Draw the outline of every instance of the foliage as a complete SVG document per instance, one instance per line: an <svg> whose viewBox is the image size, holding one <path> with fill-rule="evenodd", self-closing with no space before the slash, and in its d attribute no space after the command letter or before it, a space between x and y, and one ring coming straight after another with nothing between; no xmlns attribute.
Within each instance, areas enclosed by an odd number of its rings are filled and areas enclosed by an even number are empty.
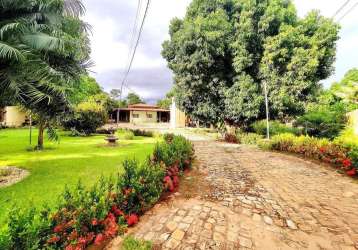
<svg viewBox="0 0 358 250"><path fill-rule="evenodd" d="M263 136L255 133L243 133L241 132L237 134L238 141L242 144L248 144L257 145L263 138Z"/></svg>
<svg viewBox="0 0 358 250"><path fill-rule="evenodd" d="M116 178L102 178L87 190L80 182L74 189L66 188L58 200L56 207L52 210L46 208L39 210L33 207L29 209L17 209L12 211L8 219L8 227L0 234L0 243L6 249L83 249L92 244L101 245L104 241L124 232L125 227L135 225L138 221L138 216L155 203L159 198L166 184L164 175L173 169L172 165L159 165L153 161L148 160L141 165L135 160L125 160L123 164L124 172ZM172 143L163 142L156 147L172 151L178 141L175 136ZM179 184L179 179L172 176ZM185 160L191 161L191 157ZM169 148L165 146L169 143Z"/></svg>
<svg viewBox="0 0 358 250"><path fill-rule="evenodd" d="M27 0L21 1L1 0L0 17L0 86L2 93L0 99L10 99L12 103L17 103L32 111L37 117L39 126L38 149L43 149L43 134L46 127L52 126L57 116L64 112L64 107L68 107L68 102L65 93L69 86L76 81L78 75L85 73L88 64L89 52L88 39L86 29L87 25L81 21L80 16L84 14L84 7L80 0L57 1L43 0Z"/></svg>
<svg viewBox="0 0 358 250"><path fill-rule="evenodd" d="M123 239L123 241L121 247L122 250L150 250L152 249L152 245L151 242L147 241L139 240L136 239L132 236L128 236Z"/></svg>
<svg viewBox="0 0 358 250"><path fill-rule="evenodd" d="M155 134L151 131L138 129L132 129L129 131L134 132L132 133L136 136L153 137L154 135Z"/></svg>
<svg viewBox="0 0 358 250"><path fill-rule="evenodd" d="M358 167L357 162L357 158L358 147L348 147L344 144L340 144L336 142L332 142L326 139L321 139L313 137L305 136L300 136L298 137L292 134L286 134L275 135L273 138L264 145L267 149L276 150L295 153L302 154L306 157L313 158L330 164L341 170L345 171L348 175L353 176L357 174Z"/></svg>
<svg viewBox="0 0 358 250"><path fill-rule="evenodd" d="M269 122L270 134L271 135L275 135L283 133L291 133L297 135L301 134L300 133L300 131L298 128L292 127L289 126L278 121L277 121L274 120ZM252 124L252 128L254 132L260 135L266 135L267 127L266 120L259 120L261 121L257 121Z"/></svg>
<svg viewBox="0 0 358 250"><path fill-rule="evenodd" d="M252 121L265 118L263 91L264 80L268 83L270 114L271 118L283 120L287 117L303 113L306 102L312 100L321 87L319 81L326 78L332 73L335 57L339 26L330 19L324 17L315 12L310 12L305 18L298 18L293 2L284 0L262 1L247 0L243 1L233 0L195 0L190 4L184 19L173 18L169 30L170 40L164 42L162 53L163 57L167 60L169 68L173 71L176 90L176 99L180 107L194 119L206 123L216 124L222 120L232 124L248 126Z"/></svg>
<svg viewBox="0 0 358 250"><path fill-rule="evenodd" d="M331 139L337 136L342 129L346 126L347 120L347 112L351 111L352 109L350 105L348 105L342 101L327 102L322 101L318 103L310 105L307 112L302 116L297 119L296 125L303 127L305 133L311 136L322 137L330 138Z"/></svg>
<svg viewBox="0 0 358 250"><path fill-rule="evenodd" d="M169 136L165 136L165 143L161 144L158 144L155 148L152 161L158 163L163 163L167 166L178 166L180 170L184 170L185 168L190 167L191 162L194 156L194 152L193 147L190 141L186 140L183 136L167 135Z"/></svg>
<svg viewBox="0 0 358 250"><path fill-rule="evenodd" d="M172 88L172 90L168 92L164 98L160 100L157 101L157 106L158 106L164 109L169 109L171 104L172 104L172 99L175 95L175 90L176 92L175 88Z"/></svg>
<svg viewBox="0 0 358 250"><path fill-rule="evenodd" d="M140 96L134 93L129 93L126 99L127 99L127 104L130 105L141 103L144 103L142 99L141 100Z"/></svg>
<svg viewBox="0 0 358 250"><path fill-rule="evenodd" d="M81 134L83 134L87 136L91 134L96 132L96 129L102 126L106 123L107 117L107 113L103 106L99 103L92 101L86 101L88 102L83 102L78 105L75 110L71 115L67 115L62 123L63 127L68 130L73 130L73 129L77 131Z"/></svg>
<svg viewBox="0 0 358 250"><path fill-rule="evenodd" d="M130 140L134 139L135 135L132 131L125 131L122 136L124 137L122 138L126 140Z"/></svg>
<svg viewBox="0 0 358 250"><path fill-rule="evenodd" d="M72 105L77 105L82 102L87 101L90 96L95 96L95 95L103 93L103 92L96 80L88 75L82 75L79 81L72 86L71 87L68 91L68 96L69 100Z"/></svg>
<svg viewBox="0 0 358 250"><path fill-rule="evenodd" d="M354 103L358 104L358 70L357 68L353 68L346 73L344 77L340 82L336 83L333 84L330 89L333 94L334 95L340 98L346 103Z"/></svg>

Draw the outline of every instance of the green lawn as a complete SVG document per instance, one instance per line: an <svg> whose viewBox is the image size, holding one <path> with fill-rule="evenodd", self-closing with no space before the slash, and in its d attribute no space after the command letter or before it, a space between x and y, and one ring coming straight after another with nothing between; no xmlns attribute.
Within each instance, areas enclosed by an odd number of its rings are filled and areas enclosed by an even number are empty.
<svg viewBox="0 0 358 250"><path fill-rule="evenodd" d="M51 206L56 199L59 193L62 192L66 184L72 186L81 180L83 184L88 185L98 180L102 174L105 176L113 175L121 171L121 162L128 157L143 160L152 152L156 139L152 138L136 137L132 140L121 140L118 147L106 147L103 134L89 137L71 137L61 132L60 143L58 144L45 141L45 150L41 152L27 151L29 144L29 132L25 129L7 129L5 130L0 130L0 166L17 166L28 170L32 173L26 179L12 186L4 188L0 188L0 221L4 219L4 216L9 207L15 202L22 206L27 206L32 203L37 206L47 203ZM36 142L36 131L33 135L33 142Z"/></svg>

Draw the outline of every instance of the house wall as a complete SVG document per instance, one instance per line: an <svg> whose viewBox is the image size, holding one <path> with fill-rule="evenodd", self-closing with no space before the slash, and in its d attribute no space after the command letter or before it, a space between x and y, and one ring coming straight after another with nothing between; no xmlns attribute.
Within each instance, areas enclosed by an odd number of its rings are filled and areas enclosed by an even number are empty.
<svg viewBox="0 0 358 250"><path fill-rule="evenodd" d="M137 124L144 123L156 123L157 121L157 112L155 111L130 111L130 122L133 123ZM151 118L147 117L147 115L151 115ZM133 116L138 115L138 117L136 118Z"/></svg>
<svg viewBox="0 0 358 250"><path fill-rule="evenodd" d="M25 112L22 111L19 107L15 106L7 106L6 108L5 106L4 124L5 125L9 127L18 127L22 126L25 121L27 116Z"/></svg>

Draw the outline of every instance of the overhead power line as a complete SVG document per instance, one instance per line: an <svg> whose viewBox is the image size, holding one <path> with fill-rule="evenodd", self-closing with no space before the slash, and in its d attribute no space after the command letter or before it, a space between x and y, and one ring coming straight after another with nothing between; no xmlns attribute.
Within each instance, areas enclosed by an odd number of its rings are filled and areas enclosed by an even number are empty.
<svg viewBox="0 0 358 250"><path fill-rule="evenodd" d="M122 96L123 86L126 85L128 89L129 88L127 84L125 84L126 82L126 80L130 72L134 59L139 43L143 29L144 25L148 12L151 0L148 0L146 6L146 8L144 14L139 31L136 42L134 48L129 65L128 66L127 71L126 71L123 79L121 85L121 94Z"/></svg>
<svg viewBox="0 0 358 250"><path fill-rule="evenodd" d="M350 1L351 0L347 0L335 13L332 18L335 18L347 5Z"/></svg>
<svg viewBox="0 0 358 250"><path fill-rule="evenodd" d="M131 34L131 35L127 57L125 69L127 69L128 68L131 56L134 47L135 41L135 39L138 27L138 23L140 16L141 8L142 4L142 0L138 0L137 8L136 13L135 20Z"/></svg>
<svg viewBox="0 0 358 250"><path fill-rule="evenodd" d="M345 13L345 14L336 21L339 22L344 18L352 11L353 11L353 10L358 4L358 2L357 2L346 12Z"/></svg>

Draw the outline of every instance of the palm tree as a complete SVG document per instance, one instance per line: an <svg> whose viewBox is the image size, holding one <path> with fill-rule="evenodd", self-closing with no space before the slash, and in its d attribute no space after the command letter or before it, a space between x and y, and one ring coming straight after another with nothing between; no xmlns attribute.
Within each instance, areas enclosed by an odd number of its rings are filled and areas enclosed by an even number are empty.
<svg viewBox="0 0 358 250"><path fill-rule="evenodd" d="M78 18L86 12L81 0L0 0L0 88L2 92L12 96L14 100L26 108L39 113L39 117L50 119L58 114L49 108L60 99L62 104L66 104L64 93L66 88L82 73L86 71L90 51L87 33L88 26ZM40 120L39 133L43 135L43 131L48 123ZM39 137L38 149L43 147L43 141Z"/></svg>

